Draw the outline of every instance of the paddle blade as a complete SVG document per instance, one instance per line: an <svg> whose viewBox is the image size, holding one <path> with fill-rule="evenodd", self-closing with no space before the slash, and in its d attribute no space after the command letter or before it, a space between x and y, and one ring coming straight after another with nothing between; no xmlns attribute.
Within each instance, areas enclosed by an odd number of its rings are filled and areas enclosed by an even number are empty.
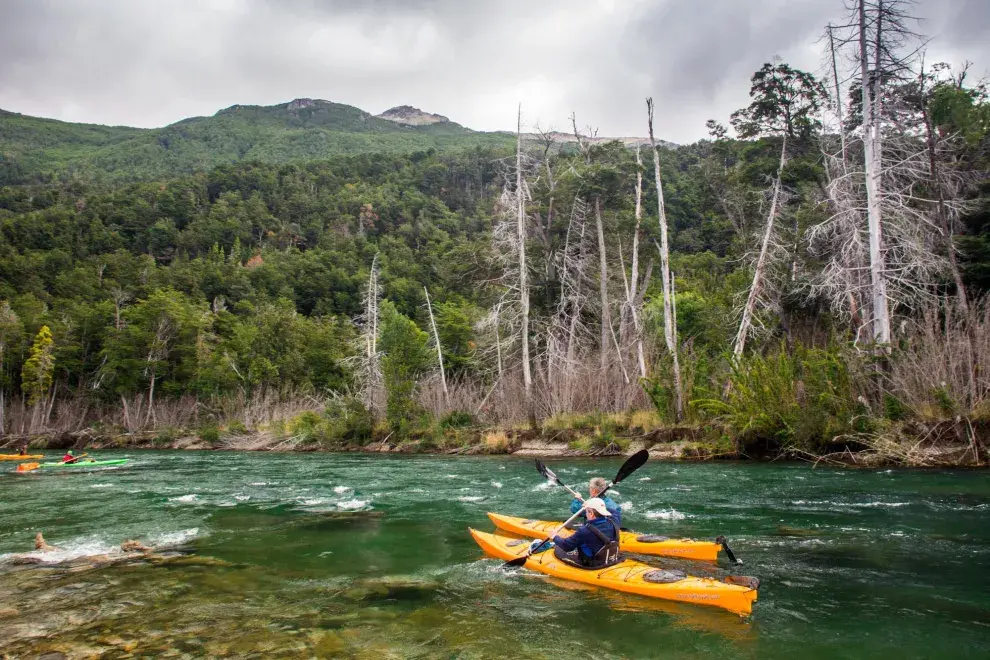
<svg viewBox="0 0 990 660"><path fill-rule="evenodd" d="M24 463L17 466L16 472L27 472L35 470L39 468L41 463Z"/></svg>
<svg viewBox="0 0 990 660"><path fill-rule="evenodd" d="M520 567L524 565L530 556L528 554L506 562L503 566L503 568Z"/></svg>
<svg viewBox="0 0 990 660"><path fill-rule="evenodd" d="M716 543L719 543L722 547L731 563L738 565L743 564L742 560L737 559L727 542L727 540L724 536L720 536L716 538Z"/></svg>
<svg viewBox="0 0 990 660"><path fill-rule="evenodd" d="M613 485L619 483L645 464L649 458L649 450L643 449L632 455L619 469L615 478L612 483Z"/></svg>
<svg viewBox="0 0 990 660"><path fill-rule="evenodd" d="M547 473L547 468L538 458L533 460L535 460L535 464L538 471L544 478L548 478Z"/></svg>

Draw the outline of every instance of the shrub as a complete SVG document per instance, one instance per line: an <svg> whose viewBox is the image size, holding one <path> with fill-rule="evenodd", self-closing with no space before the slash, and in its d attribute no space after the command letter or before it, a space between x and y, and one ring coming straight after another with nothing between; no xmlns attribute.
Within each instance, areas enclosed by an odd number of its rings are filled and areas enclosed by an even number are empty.
<svg viewBox="0 0 990 660"><path fill-rule="evenodd" d="M510 441L506 433L501 431L491 432L485 434L482 440L482 447L485 453L497 454L506 452L510 445Z"/></svg>
<svg viewBox="0 0 990 660"><path fill-rule="evenodd" d="M443 429L450 429L470 427L476 425L477 421L471 413L464 411L452 411L442 418L438 424L438 428Z"/></svg>
<svg viewBox="0 0 990 660"><path fill-rule="evenodd" d="M864 405L857 403L846 363L838 353L819 349L806 349L798 347L791 356L782 348L774 354L767 356L743 356L732 365L728 395L725 400L705 399L691 402L697 409L726 425L732 432L745 439L771 440L783 447L792 447L813 451L836 436L869 432L876 426Z"/></svg>
<svg viewBox="0 0 990 660"><path fill-rule="evenodd" d="M220 441L220 428L214 424L210 424L200 428L197 433L198 437L204 442L213 447L219 445Z"/></svg>

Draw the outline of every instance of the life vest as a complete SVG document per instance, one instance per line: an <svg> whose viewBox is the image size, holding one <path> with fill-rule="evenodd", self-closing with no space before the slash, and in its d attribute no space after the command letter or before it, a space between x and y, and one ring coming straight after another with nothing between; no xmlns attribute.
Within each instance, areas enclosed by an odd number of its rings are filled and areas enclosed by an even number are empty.
<svg viewBox="0 0 990 660"><path fill-rule="evenodd" d="M591 532L595 534L604 544L591 559L587 561L589 567L604 567L618 562L619 558L619 529L615 522L609 517L604 518L611 524L615 535L615 540L611 539L594 525L589 522L587 526ZM583 562L586 558L582 557Z"/></svg>

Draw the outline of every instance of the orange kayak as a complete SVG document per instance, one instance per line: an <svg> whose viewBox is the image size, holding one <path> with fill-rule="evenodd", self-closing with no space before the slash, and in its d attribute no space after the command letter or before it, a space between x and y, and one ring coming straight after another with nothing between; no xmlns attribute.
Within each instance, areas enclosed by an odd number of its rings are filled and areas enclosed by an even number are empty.
<svg viewBox="0 0 990 660"><path fill-rule="evenodd" d="M661 599L717 607L742 615L749 615L758 595L758 581L753 578L737 578L742 584L735 584L708 578L700 578L673 571L661 570L641 562L627 559L607 568L597 569L581 569L563 562L556 557L552 548L528 557L525 568L555 577L634 594ZM529 541L470 529L473 538L486 554L504 560L512 560L524 555L529 549Z"/></svg>
<svg viewBox="0 0 990 660"><path fill-rule="evenodd" d="M640 554L673 557L716 562L721 547L718 543L688 539L673 539L629 531L621 531L619 541L621 551ZM487 515L499 529L532 538L546 539L560 526L561 522L533 520L493 513ZM574 532L565 529L560 535L565 538Z"/></svg>
<svg viewBox="0 0 990 660"><path fill-rule="evenodd" d="M31 455L9 454L0 454L0 461L22 461L26 459L39 459L44 458L44 455Z"/></svg>

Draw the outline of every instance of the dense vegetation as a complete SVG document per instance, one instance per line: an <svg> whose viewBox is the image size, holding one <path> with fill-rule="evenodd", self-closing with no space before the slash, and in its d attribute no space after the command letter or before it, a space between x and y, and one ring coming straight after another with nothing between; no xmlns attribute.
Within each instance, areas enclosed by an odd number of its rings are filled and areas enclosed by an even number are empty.
<svg viewBox="0 0 990 660"><path fill-rule="evenodd" d="M518 158L503 136L474 134L453 125L413 131L343 106L235 108L152 132L0 116L6 184L0 191L0 402L5 402L2 430L18 433L85 426L97 416L131 430L189 424L233 428L280 417L251 405L322 410L275 423L285 432L330 443L416 438L440 441L475 423L560 425L567 416L601 448L613 446L624 428L651 426L612 414L651 407L662 424L693 424L724 445L723 433L776 450L822 452L834 447L879 445L916 424L963 419L977 424L990 413L990 395L977 376L990 356L985 305L990 237L984 187L990 114L983 90L944 68L889 86L888 153L926 153L923 168L910 158L887 169L902 207L885 211L894 333L888 345L866 330L870 300L864 253L849 248L849 237L865 236L863 212L855 207L863 185L842 188L863 148L856 129L857 102L842 103L811 75L774 62L753 75L752 103L731 117L739 139L713 120L711 141L658 150L664 197L652 183L652 151L583 141L566 149L549 138L526 142ZM673 304L667 312L654 263L664 222L670 233ZM678 409L670 355L664 348L664 316L674 312L685 410ZM525 324L519 324L517 268L520 190L528 276ZM525 327L537 397L521 391L520 327ZM821 118L830 109L845 110L845 124L830 130ZM751 328L740 332L742 309L751 310ZM851 216L863 225L848 231L836 226ZM493 449L504 448L505 436L489 435Z"/></svg>

